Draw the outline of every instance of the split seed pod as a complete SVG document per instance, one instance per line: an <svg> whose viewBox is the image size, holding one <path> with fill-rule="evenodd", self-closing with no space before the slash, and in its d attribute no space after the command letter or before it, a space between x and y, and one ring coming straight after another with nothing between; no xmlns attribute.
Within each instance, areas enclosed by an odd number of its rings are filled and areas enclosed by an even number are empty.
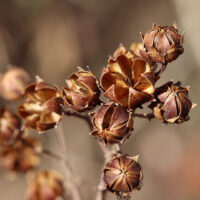
<svg viewBox="0 0 200 200"><path fill-rule="evenodd" d="M123 143L130 135L130 131L134 130L133 129L133 121L130 113L128 113L126 109L119 105L111 104L104 104L99 108L95 111L95 112L91 114L92 118L93 128L91 135L95 136L98 140L102 141L105 145L109 145L119 143Z"/></svg>
<svg viewBox="0 0 200 200"><path fill-rule="evenodd" d="M151 66L145 60L141 58L135 57L130 52L124 55L123 54L119 55L115 58L109 59L108 67L103 69L100 82L102 87L105 91L104 95L109 99L114 102L118 103L124 107L127 107L131 109L134 109L151 100L152 100L152 94L154 93L155 73L154 71L151 71Z"/></svg>
<svg viewBox="0 0 200 200"><path fill-rule="evenodd" d="M12 146L2 146L1 157L1 162L2 164L7 170L17 172L25 172L32 169L37 166L39 165L40 161L39 157L39 153L41 150L41 146L40 142L36 139L29 136L25 136L27 137L22 137L18 138Z"/></svg>
<svg viewBox="0 0 200 200"><path fill-rule="evenodd" d="M138 162L138 156L132 157L131 157L127 155L120 155L122 156L118 156L111 160L107 163L104 169L104 180L106 184L108 190L115 193L120 194L120 193L124 195L128 194L136 189L140 190L142 182L142 176L143 178L141 167Z"/></svg>
<svg viewBox="0 0 200 200"><path fill-rule="evenodd" d="M153 25L152 29L147 32L144 36L142 35L144 47L147 55L152 61L161 63L166 64L174 60L181 54L182 54L184 49L182 45L183 45L183 35L179 35L177 27L175 23L174 22L173 26L163 26Z"/></svg>
<svg viewBox="0 0 200 200"><path fill-rule="evenodd" d="M28 85L25 91L25 102L19 105L18 108L19 115L24 119L26 120L25 126L28 128L31 128L36 130L40 132L42 132L55 127L59 122L61 120L62 114L62 110L61 105L63 102L57 87L52 85L48 84L38 77L37 78L36 83L35 83Z"/></svg>
<svg viewBox="0 0 200 200"><path fill-rule="evenodd" d="M63 197L64 193L64 186L63 181L61 177L58 173L55 172L50 170L45 170L47 171L42 171L37 173L33 179L33 180L30 181L28 185L28 189L27 194L28 200L55 200L59 197Z"/></svg>
<svg viewBox="0 0 200 200"><path fill-rule="evenodd" d="M189 118L188 114L191 109L196 104L193 104L188 95L188 93L189 89L186 87L182 87L180 83L180 82L175 83L175 84L171 81L160 87L161 88L156 89L155 94L156 102L154 106L153 107L155 117L162 120L167 123L180 123L188 120Z"/></svg>
<svg viewBox="0 0 200 200"><path fill-rule="evenodd" d="M18 68L10 68L6 73L2 75L0 82L0 95L7 100L15 100L19 99L23 96L25 87L30 80L30 78L28 74L22 69Z"/></svg>
<svg viewBox="0 0 200 200"><path fill-rule="evenodd" d="M0 107L0 144L5 145L12 145L15 141L20 132L20 131L22 124L21 119L15 114L9 110L3 107Z"/></svg>
<svg viewBox="0 0 200 200"><path fill-rule="evenodd" d="M87 110L96 105L99 100L100 91L98 87L98 82L96 77L90 70L88 71L83 70L82 68L78 68L78 71L74 73L70 76L69 80L65 80L68 86L68 88L64 87L62 91L62 95L64 102L64 106L68 109L73 111L77 111L79 112Z"/></svg>

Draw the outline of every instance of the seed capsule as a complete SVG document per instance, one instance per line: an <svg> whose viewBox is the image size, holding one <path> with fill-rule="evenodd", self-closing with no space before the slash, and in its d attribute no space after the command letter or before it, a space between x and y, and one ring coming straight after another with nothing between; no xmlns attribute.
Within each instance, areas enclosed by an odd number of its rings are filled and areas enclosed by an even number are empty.
<svg viewBox="0 0 200 200"><path fill-rule="evenodd" d="M29 182L27 194L28 200L55 200L60 197L63 197L64 195L64 186L63 181L60 175L53 171L47 170L46 171L42 171L37 173L33 179Z"/></svg>
<svg viewBox="0 0 200 200"><path fill-rule="evenodd" d="M26 120L25 126L28 128L31 128L36 130L40 132L42 132L55 127L60 121L62 117L62 110L61 105L63 102L57 87L52 85L48 84L38 77L37 78L36 83L35 83L28 85L25 91L25 102L21 104L18 107L19 116Z"/></svg>
<svg viewBox="0 0 200 200"><path fill-rule="evenodd" d="M19 99L23 96L25 87L28 82L30 81L30 77L29 76L23 69L17 68L10 68L6 73L2 75L0 82L0 95L4 98L8 100L15 100Z"/></svg>
<svg viewBox="0 0 200 200"><path fill-rule="evenodd" d="M15 114L9 110L3 107L0 107L0 144L5 145L12 145L15 141L20 132L20 131L22 124L22 123L19 117Z"/></svg>
<svg viewBox="0 0 200 200"><path fill-rule="evenodd" d="M134 130L133 129L133 123L132 119L131 114L128 113L127 110L119 105L111 104L103 104L102 106L95 111L92 115L93 130L91 134L91 135L95 136L98 140L102 141L105 145L109 145L117 143L123 143L130 135L130 131Z"/></svg>
<svg viewBox="0 0 200 200"><path fill-rule="evenodd" d="M191 109L194 105L190 99L188 95L189 90L186 86L185 88L181 86L180 82L175 83L175 84L171 81L160 87L161 88L156 89L155 94L156 101L153 107L155 117L162 120L167 123L180 123L188 120L189 118L188 114Z"/></svg>
<svg viewBox="0 0 200 200"><path fill-rule="evenodd" d="M153 25L152 29L147 32L143 37L143 42L146 53L151 60L157 62L159 62L165 64L174 60L181 54L182 54L184 49L183 48L182 43L183 45L183 35L179 35L177 27L174 23L173 26L163 26Z"/></svg>
<svg viewBox="0 0 200 200"><path fill-rule="evenodd" d="M123 156L118 156L107 163L104 169L104 180L106 184L108 190L112 192L117 193L127 194L135 190L135 189L140 190L142 181L142 172L141 167L137 161L139 156L131 157L127 155L121 155Z"/></svg>
<svg viewBox="0 0 200 200"><path fill-rule="evenodd" d="M73 73L70 77L68 81L67 79L66 82L68 86L68 88L63 88L62 93L62 97L64 101L64 105L67 109L75 111L79 111L79 112L87 110L91 108L96 105L99 100L100 91L98 87L98 82L96 76L90 71L86 71L81 68L78 68L78 72Z"/></svg>

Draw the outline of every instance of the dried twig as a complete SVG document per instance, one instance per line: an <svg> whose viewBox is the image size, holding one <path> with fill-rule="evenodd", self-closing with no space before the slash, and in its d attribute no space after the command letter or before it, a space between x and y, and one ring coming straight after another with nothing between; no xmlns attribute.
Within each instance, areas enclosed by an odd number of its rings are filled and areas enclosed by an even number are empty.
<svg viewBox="0 0 200 200"><path fill-rule="evenodd" d="M149 121L154 118L155 118L154 114L152 113L147 113L149 114L145 113L133 113L133 117L144 118L148 119Z"/></svg>

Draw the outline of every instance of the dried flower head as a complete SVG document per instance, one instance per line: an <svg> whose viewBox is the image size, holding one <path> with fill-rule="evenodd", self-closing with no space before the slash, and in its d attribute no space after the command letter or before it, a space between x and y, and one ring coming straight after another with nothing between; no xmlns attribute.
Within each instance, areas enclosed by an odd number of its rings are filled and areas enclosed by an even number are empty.
<svg viewBox="0 0 200 200"><path fill-rule="evenodd" d="M130 135L130 131L134 130L133 129L133 123L132 119L131 114L127 112L127 110L119 105L111 104L104 104L99 108L96 111L90 115L92 115L93 130L91 134L91 135L95 136L98 140L102 141L105 145L109 145L117 143L123 143Z"/></svg>
<svg viewBox="0 0 200 200"><path fill-rule="evenodd" d="M79 67L77 72L73 73L70 77L68 81L67 79L66 82L68 86L68 88L63 88L62 93L62 95L66 109L77 111L84 111L96 105L99 100L100 91L98 87L98 82L96 77L90 70L86 71Z"/></svg>
<svg viewBox="0 0 200 200"><path fill-rule="evenodd" d="M118 156L111 160L107 163L104 169L104 180L109 191L114 192L118 194L120 193L126 195L124 194L128 194L136 189L140 189L141 188L142 178L142 174L141 167L138 162L138 156L132 157L131 157L127 155L120 155L122 156Z"/></svg>
<svg viewBox="0 0 200 200"><path fill-rule="evenodd" d="M17 68L10 68L6 73L2 75L0 82L0 95L6 99L9 100L16 100L22 97L24 93L24 91L26 84L30 81L30 77L29 76L23 69Z"/></svg>
<svg viewBox="0 0 200 200"><path fill-rule="evenodd" d="M102 87L105 91L104 95L109 99L125 107L129 108L134 109L151 100L154 92L155 72L151 70L151 66L144 59L136 57L129 52L128 53L119 55L109 60L108 67L103 69L100 82Z"/></svg>
<svg viewBox="0 0 200 200"><path fill-rule="evenodd" d="M5 145L12 145L15 141L20 132L20 131L22 124L21 119L15 114L11 111L4 107L0 107L0 144Z"/></svg>
<svg viewBox="0 0 200 200"><path fill-rule="evenodd" d="M47 170L46 171L42 171L37 173L33 179L29 182L27 194L28 200L55 200L59 197L63 197L64 193L64 188L62 179L60 175L53 171Z"/></svg>
<svg viewBox="0 0 200 200"><path fill-rule="evenodd" d="M188 115L190 110L194 105L188 96L189 87L182 87L180 83L180 82L175 83L175 84L171 81L156 89L155 94L156 102L153 107L154 111L154 115L159 119L163 120L163 122L170 123L180 123L185 121L189 119Z"/></svg>
<svg viewBox="0 0 200 200"><path fill-rule="evenodd" d="M159 26L154 24L151 30L149 30L143 37L142 35L143 39L144 46L146 53L151 60L157 62L159 62L165 64L174 60L181 54L182 54L184 49L183 48L182 43L183 45L183 35L179 35L177 27L175 23L174 22L173 26Z"/></svg>
<svg viewBox="0 0 200 200"><path fill-rule="evenodd" d="M1 156L1 162L2 164L7 170L12 171L20 172L24 172L33 168L39 165L40 161L39 156L39 152L41 151L41 147L40 142L36 139L29 136L25 136L27 137L22 137L18 138L12 146L4 146L2 147Z"/></svg>
<svg viewBox="0 0 200 200"><path fill-rule="evenodd" d="M24 119L26 120L25 127L35 129L40 132L53 128L58 124L61 119L62 115L62 110L61 106L62 102L63 102L57 87L52 85L48 84L41 79L37 77L36 83L35 83L28 85L25 91L25 102L19 105L18 108L19 115Z"/></svg>

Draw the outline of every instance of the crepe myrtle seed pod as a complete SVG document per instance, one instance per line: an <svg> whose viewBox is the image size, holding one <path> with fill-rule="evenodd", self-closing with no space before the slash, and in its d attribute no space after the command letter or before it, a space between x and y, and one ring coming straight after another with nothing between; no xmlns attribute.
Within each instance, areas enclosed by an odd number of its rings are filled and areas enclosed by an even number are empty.
<svg viewBox="0 0 200 200"><path fill-rule="evenodd" d="M128 113L126 109L119 105L115 105L114 103L110 104L102 104L95 112L91 114L92 118L93 130L90 135L97 137L95 138L102 142L106 145L110 145L118 143L123 143L130 135L130 133L133 129L133 121L131 115L131 113Z"/></svg>
<svg viewBox="0 0 200 200"><path fill-rule="evenodd" d="M138 156L132 157L128 155L120 155L109 161L106 165L104 169L104 180L106 184L108 190L117 194L128 195L129 193L134 191L135 189L140 190L142 182L142 178L143 178L141 167L139 163L138 162Z"/></svg>
<svg viewBox="0 0 200 200"><path fill-rule="evenodd" d="M4 107L0 107L0 144L3 145L11 145L13 144L20 133L21 128L22 124L22 122L20 118L15 114L11 111Z"/></svg>
<svg viewBox="0 0 200 200"><path fill-rule="evenodd" d="M79 67L77 72L73 73L68 80L66 80L68 87L63 88L62 92L62 96L64 103L64 107L65 107L67 111L68 109L76 112L77 111L79 112L91 109L93 107L99 102L99 99L100 91L98 87L98 81L96 77L90 70L86 71Z"/></svg>
<svg viewBox="0 0 200 200"><path fill-rule="evenodd" d="M16 100L21 98L22 96L23 98L24 90L26 85L30 80L30 78L28 74L22 69L14 67L13 67L8 70L8 71L4 73L0 79L0 95L7 100Z"/></svg>
<svg viewBox="0 0 200 200"><path fill-rule="evenodd" d="M174 84L173 81L169 81L171 82L168 82L162 86L156 89L155 93L155 97L156 101L151 107L153 107L155 117L161 120L166 123L180 123L188 120L189 118L188 114L191 109L195 106L190 99L188 95L189 88L187 87L182 87L180 82L178 82Z"/></svg>
<svg viewBox="0 0 200 200"><path fill-rule="evenodd" d="M28 200L55 200L59 197L63 197L64 195L64 186L63 181L61 177L58 173L51 170L44 170L46 171L41 171L36 174L29 182L28 185L27 196Z"/></svg>
<svg viewBox="0 0 200 200"><path fill-rule="evenodd" d="M131 57L127 54L125 55L121 54L115 58L109 59L107 68L103 69L100 81L101 86L105 91L104 95L113 102L118 103L124 107L128 107L130 109L134 109L149 101L153 99L154 88L155 80L156 82L155 75L155 71L152 71L150 64L143 59L138 57Z"/></svg>
<svg viewBox="0 0 200 200"><path fill-rule="evenodd" d="M57 125L60 121L62 117L62 109L61 105L63 102L59 91L57 87L49 84L45 82L41 79L38 77L36 77L36 83L31 84L26 87L24 97L25 95L25 102L19 105L18 108L18 112L20 116L21 117L26 120L25 124L26 128L31 128L41 132L48 130L57 126Z"/></svg>
<svg viewBox="0 0 200 200"><path fill-rule="evenodd" d="M159 26L154 24L151 30L148 31L144 36L142 35L143 42L145 50L145 52L152 61L159 62L163 64L166 64L174 60L181 54L182 54L184 49L182 45L183 45L183 35L179 35L177 27L175 22L172 26Z"/></svg>
<svg viewBox="0 0 200 200"><path fill-rule="evenodd" d="M36 139L32 137L28 136L24 136L18 138L13 145L9 146L2 146L1 155L0 157L1 163L7 170L17 172L25 172L34 168L39 165L40 161L39 156L40 151L41 153L41 146L40 142Z"/></svg>

